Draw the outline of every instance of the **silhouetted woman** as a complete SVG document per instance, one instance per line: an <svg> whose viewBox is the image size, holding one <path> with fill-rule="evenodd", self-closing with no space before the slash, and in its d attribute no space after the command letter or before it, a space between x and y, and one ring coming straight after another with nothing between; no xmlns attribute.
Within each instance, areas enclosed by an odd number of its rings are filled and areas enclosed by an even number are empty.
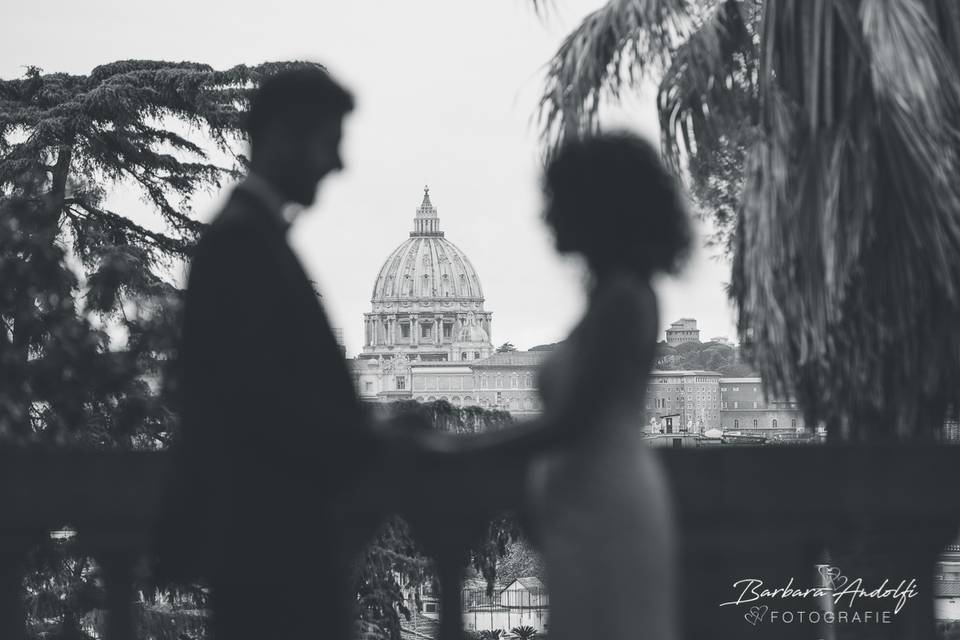
<svg viewBox="0 0 960 640"><path fill-rule="evenodd" d="M605 640L670 639L677 638L675 536L669 492L662 469L641 438L645 393L659 331L657 303L650 279L658 273L675 271L690 245L688 220L675 184L652 146L631 134L611 134L570 142L558 150L545 173L546 223L552 228L559 253L582 255L589 270L589 305L580 323L544 363L538 380L544 409L540 418L501 431L460 438L434 432L422 438L426 450L443 455L489 456L491 464L517 456L531 461L528 488L528 527L545 561L550 602L549 637L553 640L600 638Z"/></svg>
<svg viewBox="0 0 960 640"><path fill-rule="evenodd" d="M544 407L540 429L556 434L562 444L533 464L529 491L534 537L544 557L551 603L550 640L593 638L632 640L643 637L664 640L677 637L675 617L675 537L668 486L660 466L641 440L645 392L659 334L657 300L650 283L654 274L676 270L689 245L689 223L673 180L651 145L631 134L610 134L567 143L553 158L545 173L546 222L553 230L557 252L582 256L589 270L589 303L581 322L543 364L538 382Z"/></svg>

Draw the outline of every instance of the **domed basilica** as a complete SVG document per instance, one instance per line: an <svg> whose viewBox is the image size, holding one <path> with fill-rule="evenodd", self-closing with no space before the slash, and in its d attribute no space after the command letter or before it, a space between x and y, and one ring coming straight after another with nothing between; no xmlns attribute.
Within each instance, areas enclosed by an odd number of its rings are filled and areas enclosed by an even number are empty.
<svg viewBox="0 0 960 640"><path fill-rule="evenodd" d="M410 236L388 255L376 276L371 295L371 311L364 314L364 346L361 354L351 361L352 374L361 399L382 402L405 399L425 401L445 400L456 406L476 406L505 409L519 415L534 415L540 408L534 384L534 371L544 353L494 353L492 342L492 313L484 309L484 297L478 274L465 253L444 236L436 208L430 200L429 188L425 187L422 201L416 211Z"/></svg>
<svg viewBox="0 0 960 640"><path fill-rule="evenodd" d="M423 361L460 361L486 358L492 353L491 332L491 313L484 310L482 288L476 271L465 254L444 236L436 209L430 200L429 188L425 187L422 203L417 209L411 236L391 252L383 264L374 283L371 300L372 310L364 315L365 339L361 358L390 357L402 354L411 359Z"/></svg>

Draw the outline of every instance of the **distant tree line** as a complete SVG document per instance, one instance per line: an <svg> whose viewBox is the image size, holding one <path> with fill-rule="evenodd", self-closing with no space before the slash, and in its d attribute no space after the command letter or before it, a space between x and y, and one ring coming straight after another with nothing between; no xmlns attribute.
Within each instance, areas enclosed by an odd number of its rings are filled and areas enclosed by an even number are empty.
<svg viewBox="0 0 960 640"><path fill-rule="evenodd" d="M716 372L728 377L744 377L757 375L750 365L741 361L739 349L726 344L711 342L704 343L698 342L689 342L673 346L661 341L657 346L657 355L656 368L663 370L699 370Z"/></svg>

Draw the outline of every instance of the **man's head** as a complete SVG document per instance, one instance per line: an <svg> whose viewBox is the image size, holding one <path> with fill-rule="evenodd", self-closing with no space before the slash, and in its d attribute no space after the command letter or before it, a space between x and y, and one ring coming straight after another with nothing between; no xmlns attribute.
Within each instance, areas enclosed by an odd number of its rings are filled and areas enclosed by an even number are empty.
<svg viewBox="0 0 960 640"><path fill-rule="evenodd" d="M254 170L265 178L289 200L307 206L313 203L319 182L329 173L342 168L339 150L343 117L353 109L354 102L350 93L332 79L324 69L318 65L279 72L263 81L253 98L247 121L247 129L251 142L251 162Z"/></svg>

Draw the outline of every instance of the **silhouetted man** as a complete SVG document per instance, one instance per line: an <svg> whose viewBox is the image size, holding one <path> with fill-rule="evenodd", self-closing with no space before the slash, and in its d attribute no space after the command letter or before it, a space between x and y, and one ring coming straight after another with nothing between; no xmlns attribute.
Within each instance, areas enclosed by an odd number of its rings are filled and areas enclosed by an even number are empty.
<svg viewBox="0 0 960 640"><path fill-rule="evenodd" d="M343 117L353 108L353 98L320 67L283 72L265 80L253 99L248 122L251 145L251 172L237 187L200 242L192 263L186 300L183 342L184 425L180 453L185 476L180 481L194 496L190 513L197 537L193 553L213 587L216 640L345 638L351 616L347 572L351 541L343 540L334 507L339 494L354 483L368 448L368 433L346 366L317 296L285 238L299 208L313 204L318 184L327 174L342 168L339 150Z"/></svg>

